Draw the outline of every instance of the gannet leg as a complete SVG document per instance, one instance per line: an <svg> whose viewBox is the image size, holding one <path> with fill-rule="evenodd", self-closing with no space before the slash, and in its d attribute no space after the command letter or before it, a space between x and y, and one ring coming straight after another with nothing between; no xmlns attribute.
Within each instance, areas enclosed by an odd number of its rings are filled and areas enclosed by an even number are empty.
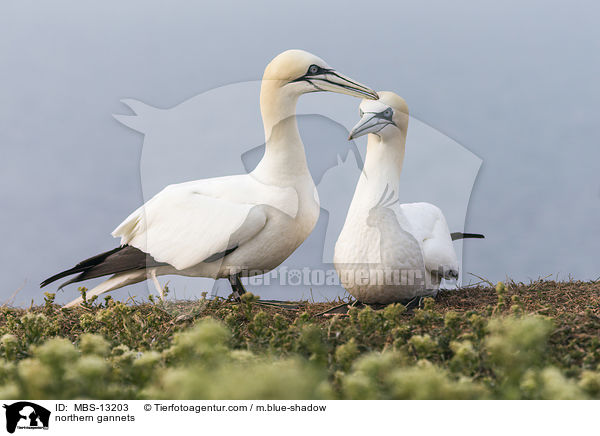
<svg viewBox="0 0 600 436"><path fill-rule="evenodd" d="M246 291L239 277L239 273L235 275L229 277L229 279L232 289L232 294L234 298L236 301L240 301L241 297Z"/></svg>
<svg viewBox="0 0 600 436"><path fill-rule="evenodd" d="M240 302L241 300L241 296L246 293L246 291L240 279L239 274L234 275L228 278L232 288L232 295L235 301ZM298 304L290 304L286 302L271 300L261 300L254 302L260 305L273 307L277 307L285 309L296 310L300 307Z"/></svg>
<svg viewBox="0 0 600 436"><path fill-rule="evenodd" d="M151 268L149 274L151 278L160 297L160 299L164 301L164 289L160 284L157 278L156 273L156 268Z"/></svg>

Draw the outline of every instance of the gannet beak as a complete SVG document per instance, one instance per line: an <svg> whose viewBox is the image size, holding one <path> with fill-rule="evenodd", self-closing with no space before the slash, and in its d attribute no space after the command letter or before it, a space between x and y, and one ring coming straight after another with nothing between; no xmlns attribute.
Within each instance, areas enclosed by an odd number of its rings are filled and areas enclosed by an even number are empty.
<svg viewBox="0 0 600 436"><path fill-rule="evenodd" d="M324 78L315 77L318 81L319 86L326 91L341 93L356 97L376 100L380 98L377 93L371 89L347 77L340 74L334 70L332 70L323 74Z"/></svg>
<svg viewBox="0 0 600 436"><path fill-rule="evenodd" d="M306 80L313 84L318 90L340 93L360 98L365 98L373 100L377 100L379 97L377 93L371 89L354 80L342 75L336 71L331 69L327 69L320 74L305 78Z"/></svg>
<svg viewBox="0 0 600 436"><path fill-rule="evenodd" d="M393 121L382 117L381 114L370 112L364 113L361 119L354 127L350 133L348 140L355 139L368 133L376 133L383 129L386 125L393 124Z"/></svg>

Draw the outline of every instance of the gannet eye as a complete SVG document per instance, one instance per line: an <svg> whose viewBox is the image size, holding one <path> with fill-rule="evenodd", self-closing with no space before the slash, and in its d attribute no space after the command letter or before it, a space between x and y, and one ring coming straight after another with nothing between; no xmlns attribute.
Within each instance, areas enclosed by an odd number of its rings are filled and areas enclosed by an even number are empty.
<svg viewBox="0 0 600 436"><path fill-rule="evenodd" d="M386 109L383 113L383 115L387 118L391 118L392 114L392 110L388 108L389 109Z"/></svg>
<svg viewBox="0 0 600 436"><path fill-rule="evenodd" d="M364 114L364 111L363 113L362 109L359 108L359 116L362 118Z"/></svg>
<svg viewBox="0 0 600 436"><path fill-rule="evenodd" d="M319 66L313 64L313 65L310 66L308 70L308 74L315 75L319 73L321 69L320 68Z"/></svg>

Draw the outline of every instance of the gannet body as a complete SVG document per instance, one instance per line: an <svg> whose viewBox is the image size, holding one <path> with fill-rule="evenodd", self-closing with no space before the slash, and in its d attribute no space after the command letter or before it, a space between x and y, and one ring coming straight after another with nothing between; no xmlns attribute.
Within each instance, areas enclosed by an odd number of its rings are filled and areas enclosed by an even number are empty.
<svg viewBox="0 0 600 436"><path fill-rule="evenodd" d="M289 50L275 57L266 68L262 82L260 100L266 143L264 157L250 174L205 179L168 186L131 214L111 234L122 239L120 247L81 262L72 269L60 273L43 282L42 286L69 275L80 273L63 285L110 274L114 275L87 293L87 299L151 277L160 291L156 276L170 274L215 278L229 278L235 295L244 293L239 276L262 274L276 267L292 253L309 235L318 219L319 203L317 192L307 166L304 149L298 130L295 115L296 101L304 92L329 91L376 99L378 94L363 85L339 74L318 57L301 50ZM77 298L66 306L79 305L83 299Z"/></svg>
<svg viewBox="0 0 600 436"><path fill-rule="evenodd" d="M360 177L343 227L335 246L334 263L343 285L348 292L360 301L366 303L388 303L408 300L418 296L431 295L438 289L442 278L458 279L458 263L451 236L444 215L438 207L428 203L399 204L397 195L404 156L408 119L408 108L402 98L391 92L379 92L380 100L371 102L363 100L360 106L361 121L355 126L350 135L350 139L369 133L364 169Z"/></svg>

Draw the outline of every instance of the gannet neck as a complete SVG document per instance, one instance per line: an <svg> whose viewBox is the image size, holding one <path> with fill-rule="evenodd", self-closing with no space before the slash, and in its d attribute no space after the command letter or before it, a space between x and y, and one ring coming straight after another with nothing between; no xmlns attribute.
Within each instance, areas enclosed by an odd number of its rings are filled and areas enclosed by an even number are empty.
<svg viewBox="0 0 600 436"><path fill-rule="evenodd" d="M387 137L383 139L374 134L369 134L368 138L366 158L363 171L359 179L355 193L356 203L368 208L375 206L380 199L382 194L387 187L389 191L393 190L397 192L401 174L405 152L405 143L406 137L405 133L400 132L392 137Z"/></svg>
<svg viewBox="0 0 600 436"><path fill-rule="evenodd" d="M282 81L276 80L263 79L261 86L260 99L260 106L266 140L270 139L272 135L274 127L287 118L295 117L296 113L296 106L300 93L291 92L282 85Z"/></svg>
<svg viewBox="0 0 600 436"><path fill-rule="evenodd" d="M272 80L263 80L261 88L260 103L265 135L265 154L253 173L264 181L275 182L279 180L287 180L309 174L304 147L298 129L296 117L296 105L300 94L289 92L280 85L280 81Z"/></svg>

